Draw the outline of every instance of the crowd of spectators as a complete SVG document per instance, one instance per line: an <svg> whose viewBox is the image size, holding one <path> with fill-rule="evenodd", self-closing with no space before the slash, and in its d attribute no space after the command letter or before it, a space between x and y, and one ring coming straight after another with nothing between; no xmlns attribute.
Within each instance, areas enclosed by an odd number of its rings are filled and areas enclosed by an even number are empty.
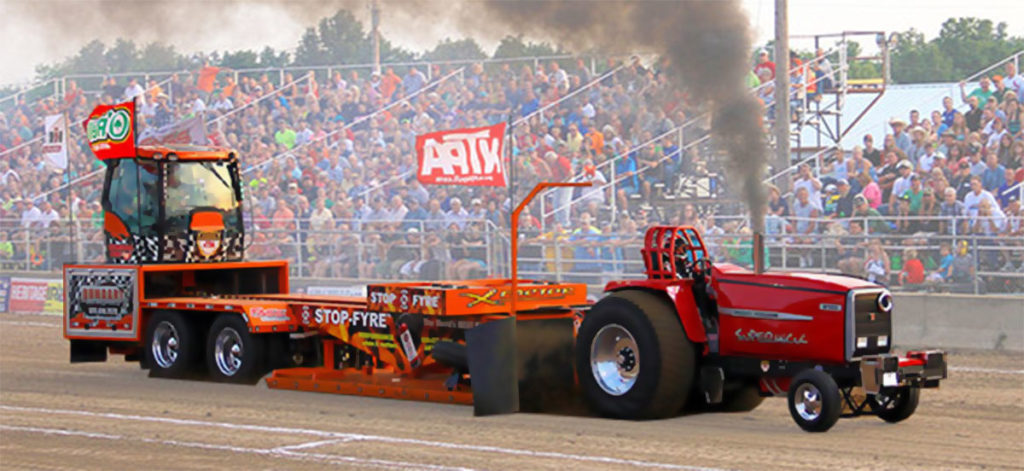
<svg viewBox="0 0 1024 471"><path fill-rule="evenodd" d="M552 192L543 211L536 207L522 217L524 270L574 272L593 283L594 273L636 272L641 233L649 224L693 224L704 231L719 261L750 263L749 228L741 217L688 203L655 207L654 189L674 185L678 176L716 168L715 156L686 149L673 130L700 114L657 68L632 58L621 64L610 61L597 71L583 60L471 65L462 70L434 65L382 71L336 71L329 76L284 74L281 84L265 75L216 74L212 88L196 86L203 73L173 75L166 83L105 80L100 91L86 94L70 80L63 100L49 98L0 110L0 153L31 141L42 133L42 116L66 111L70 117L84 117L93 105L139 97L142 123L159 126L203 114L210 141L237 149L241 155L251 258L289 258L300 275L330 278L462 278L494 273L503 256L494 229L507 227L511 200L507 188L423 186L414 178L416 134L514 121L510 150L520 199L535 181L592 181L594 189ZM790 247L785 253L772 249L771 264L842 270L888 284L967 283L975 271L1023 271L1020 182L1024 177L1024 144L1020 116L1024 76L1007 64L1004 75L981 79L980 87L943 100L942 107L925 115L911 110L906 120L895 117L879 148L867 134L863 146L837 150L796 171L787 194L772 186L766 228L771 243ZM57 174L46 166L37 143L6 152L0 160L0 259L24 260L29 230L66 244L68 217L90 228L100 227L99 178L55 192L63 184L102 167L83 145L71 145L71 171ZM804 93L819 95L834 87L831 65L821 56L798 74ZM775 73L774 63L761 56L747 81L760 97ZM102 258L99 231L83 231L79 239L96 243L86 257ZM975 242L991 249L964 251L964 236ZM59 242L60 249L29 247L29 252L68 252ZM707 130L686 133L687 142Z"/></svg>
<svg viewBox="0 0 1024 471"><path fill-rule="evenodd" d="M976 88L960 82L960 97L947 96L931 111L908 110L907 118L895 117L888 122L891 130L877 147L872 134L863 135L863 144L821 155L815 162L801 164L791 184L792 198L785 198L777 187L771 186L766 232L789 245L800 267L819 266L833 267L886 284L900 284L907 288L973 286L976 279L992 288L1021 289L1019 278L975 275L977 271L1002 274L1024 273L1024 212L1020 202L1024 177L1024 134L1020 123L1024 101L1024 77L1010 61L999 75L981 77ZM882 250L881 241L896 250Z"/></svg>
<svg viewBox="0 0 1024 471"><path fill-rule="evenodd" d="M422 187L413 176L415 135L436 130L513 122L511 154L518 189L528 189L537 181L590 180L601 186L617 171L616 192L602 186L582 194L562 193L548 203L567 207L554 217L566 227L591 205L590 213L607 212L607 201L617 197L620 208L628 209L637 196L648 196L656 184L668 184L680 170L692 166L691 156L680 151L676 136L653 140L679 126L690 112L683 96L673 91L665 76L634 58L621 64L610 60L600 71L584 60L492 65L474 64L446 78L455 68L407 68L400 74L388 66L379 74L362 71L335 72L329 76L284 74L285 88L267 77L220 73L209 93L197 86L205 73L173 75L168 81L141 84L133 78L125 84L109 77L98 92L85 93L69 80L65 100L49 98L5 109L0 117L0 162L2 215L8 236L27 237L29 228L52 229L56 238L69 218L98 227L100 178L53 191L101 166L73 134L70 171L59 173L48 167L35 140L42 132L43 116L63 112L81 118L97 103L113 103L137 97L142 125L165 125L203 113L210 141L237 149L242 157L244 183L250 205L246 215L252 241L251 257L285 256L303 264L303 274L326 273L353 276L397 273L373 262L398 242L412 239L407 231L440 232L438 239L450 242L495 227L507 227L510 201L505 188ZM460 273L491 262L472 250L428 251L444 260L447 272ZM341 233L360 232L361 257L344 253L353 247ZM617 232L620 227L602 215L603 232ZM540 213L528 222L538 230ZM582 198L585 204L567 205L572 198ZM102 257L101 249L89 252L90 257ZM21 261L25 253L14 253L10 258ZM638 172L645 166L658 167L651 171ZM99 243L99 233L86 237ZM631 152L639 143L651 144Z"/></svg>

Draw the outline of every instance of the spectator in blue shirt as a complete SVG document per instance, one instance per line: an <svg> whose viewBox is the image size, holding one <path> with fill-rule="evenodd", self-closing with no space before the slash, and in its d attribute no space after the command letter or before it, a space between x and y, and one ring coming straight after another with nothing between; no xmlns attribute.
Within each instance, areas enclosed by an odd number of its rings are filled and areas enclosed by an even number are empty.
<svg viewBox="0 0 1024 471"><path fill-rule="evenodd" d="M911 138L905 132L907 122L899 118L892 118L889 123L893 131L892 135L896 146L907 155L910 155L913 145Z"/></svg>
<svg viewBox="0 0 1024 471"><path fill-rule="evenodd" d="M948 128L952 126L954 118L956 111L952 97L946 95L943 100L942 124Z"/></svg>
<svg viewBox="0 0 1024 471"><path fill-rule="evenodd" d="M636 175L637 168L637 162L634 155L631 153L624 155L617 154L608 149L607 153L612 153L615 163L615 178L619 183L618 196L620 207L628 207L627 200L628 196L639 192L639 181Z"/></svg>
<svg viewBox="0 0 1024 471"><path fill-rule="evenodd" d="M416 68L412 67L402 81L403 88L407 96L415 93L421 89L428 81L425 75Z"/></svg>
<svg viewBox="0 0 1024 471"><path fill-rule="evenodd" d="M1006 182L1005 178L1006 172L1005 167L999 164L998 157L995 153L990 153L986 160L986 167L982 174L982 179L983 187L989 191L994 192L1004 186Z"/></svg>

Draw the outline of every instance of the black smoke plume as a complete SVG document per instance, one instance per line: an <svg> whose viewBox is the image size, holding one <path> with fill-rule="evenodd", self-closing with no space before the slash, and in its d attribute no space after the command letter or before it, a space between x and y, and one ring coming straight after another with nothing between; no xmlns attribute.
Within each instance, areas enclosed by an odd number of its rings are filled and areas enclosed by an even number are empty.
<svg viewBox="0 0 1024 471"><path fill-rule="evenodd" d="M749 207L753 228L762 231L766 199L762 179L766 165L766 150L758 103L745 86L744 78L748 70L752 39L749 23L737 0L600 0L596 1L506 0L465 1L458 9L464 28L476 27L493 34L494 29L550 38L580 50L597 49L620 52L641 51L657 53L670 59L671 71L678 85L686 89L693 98L708 105L713 117L713 131L717 142L729 155L731 173L740 184L742 194Z"/></svg>

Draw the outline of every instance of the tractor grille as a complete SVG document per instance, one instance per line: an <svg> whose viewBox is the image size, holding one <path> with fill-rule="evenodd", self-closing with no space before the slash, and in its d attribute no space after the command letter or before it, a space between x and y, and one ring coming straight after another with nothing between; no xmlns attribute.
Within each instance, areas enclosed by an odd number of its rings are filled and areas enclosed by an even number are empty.
<svg viewBox="0 0 1024 471"><path fill-rule="evenodd" d="M887 353L891 350L892 340L892 331L891 312L884 312L879 306L878 298L881 292L876 290L855 293L853 299L853 334L851 339L853 348L852 357L856 358L865 355Z"/></svg>

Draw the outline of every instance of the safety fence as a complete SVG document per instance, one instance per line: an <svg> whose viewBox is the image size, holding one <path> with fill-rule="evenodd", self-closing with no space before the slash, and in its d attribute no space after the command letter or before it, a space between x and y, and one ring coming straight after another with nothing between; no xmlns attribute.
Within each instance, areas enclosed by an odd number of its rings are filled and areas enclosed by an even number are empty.
<svg viewBox="0 0 1024 471"><path fill-rule="evenodd" d="M338 284L362 284L375 280L434 280L508 276L509 233L490 220L437 218L418 221L383 221L263 220L247 233L247 258L254 260L288 259L294 277ZM812 221L828 229L811 234L797 234L789 224L765 235L767 267L775 269L847 274L864 277L897 289L945 291L980 294L989 293L1024 294L1024 241L1021 237L945 232L898 233L877 228L893 222L865 217L859 223L870 230L837 230L859 219L839 221L822 219ZM643 277L644 265L640 255L643 233L602 233L595 228L574 227L561 232L524 231L520 236L519 259L520 277L580 282L598 291L607 281ZM0 268L5 272L58 272L63 262L103 263L106 249L98 223L84 223L70 228L56 224L47 229L0 231ZM703 230L715 263L727 262L749 267L752 263L752 238L739 219L718 218L715 226ZM952 229L957 223L945 218L917 219L920 224L946 223ZM915 257L922 262L917 274L906 259Z"/></svg>
<svg viewBox="0 0 1024 471"><path fill-rule="evenodd" d="M479 64L486 72L495 73L506 67L513 73L519 73L524 66L534 71L552 62L557 62L562 67L568 67L574 62L582 60L584 65L592 75L607 67L608 59L621 59L628 56L585 56L564 54L560 55L498 58L384 62L380 64L381 70L391 69L400 77L415 67L431 81L453 69ZM267 80L276 87L291 81L295 77L311 75L319 82L324 83L340 75L341 80L351 80L354 76L366 80L378 68L374 63L336 64L332 65L240 68L221 67L218 76L231 78L237 83L244 77L259 80L266 76ZM52 94L36 93L44 98L50 96L61 96L67 88L67 82L72 81L87 94L99 95L105 78L113 78L122 84L134 78L147 85L150 80L160 81L169 80L176 74L183 83L192 83L198 73L197 69L176 70L105 73L71 74L32 85L9 95L23 95L29 90L48 90L52 88ZM5 95L1 100L16 100ZM170 96L174 92L168 88L167 92Z"/></svg>

